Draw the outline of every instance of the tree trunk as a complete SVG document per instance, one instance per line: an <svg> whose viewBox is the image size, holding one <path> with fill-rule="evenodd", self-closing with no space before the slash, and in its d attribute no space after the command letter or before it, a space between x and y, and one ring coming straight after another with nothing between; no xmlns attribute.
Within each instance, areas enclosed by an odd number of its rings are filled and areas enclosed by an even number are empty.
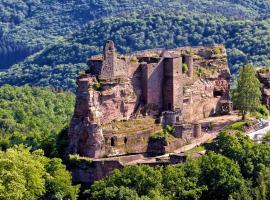
<svg viewBox="0 0 270 200"><path fill-rule="evenodd" d="M246 111L243 111L242 114L242 120L245 121L246 119L246 113L247 115Z"/></svg>

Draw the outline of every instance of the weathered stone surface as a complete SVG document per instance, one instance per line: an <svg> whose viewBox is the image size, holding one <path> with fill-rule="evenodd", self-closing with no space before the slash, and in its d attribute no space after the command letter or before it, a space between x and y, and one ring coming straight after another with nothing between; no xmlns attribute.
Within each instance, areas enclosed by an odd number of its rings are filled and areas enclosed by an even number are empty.
<svg viewBox="0 0 270 200"><path fill-rule="evenodd" d="M262 70L257 73L257 76L261 83L263 87L262 88L262 102L269 110L270 108L270 74L269 70L265 70L265 71Z"/></svg>
<svg viewBox="0 0 270 200"><path fill-rule="evenodd" d="M75 153L85 156L96 158L107 156L113 156L140 153L146 153L150 149L148 139L156 130L151 129L147 130L137 130L130 135L128 129L125 133L103 132L102 126L109 124L116 120L130 120L131 118L147 116L157 119L161 117L161 122L164 128L168 123L183 131L174 134L179 140L166 147L164 151L168 151L173 149L182 145L184 140L191 140L195 137L200 137L200 132L198 127L194 129L192 124L201 119L206 118L214 114L224 114L228 107L229 103L229 87L230 73L228 68L226 51L223 46L200 47L193 48L189 47L168 50L158 49L142 51L124 55L117 55L113 41L107 41L104 47L103 55L93 56L88 63L90 68L85 75L79 77L77 82L78 86L76 104L73 118L70 125L69 138L70 136L70 153ZM164 144L155 145L153 149L164 149ZM183 64L187 65L188 69L186 73L182 72ZM165 110L168 114L162 117ZM170 115L169 113L177 113L177 115Z"/></svg>

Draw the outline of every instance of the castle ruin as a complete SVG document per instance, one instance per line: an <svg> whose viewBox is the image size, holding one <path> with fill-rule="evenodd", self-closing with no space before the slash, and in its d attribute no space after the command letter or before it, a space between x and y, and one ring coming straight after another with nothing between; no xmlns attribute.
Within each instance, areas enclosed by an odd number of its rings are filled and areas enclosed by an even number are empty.
<svg viewBox="0 0 270 200"><path fill-rule="evenodd" d="M70 153L93 158L100 158L134 154L160 154L173 151L196 138L201 137L203 125L199 121L210 116L227 114L230 110L229 91L230 74L227 61L227 55L224 46L218 45L206 47L186 47L167 50L163 49L146 50L122 55L118 54L113 41L107 41L104 46L103 54L91 57L88 62L89 68L86 73L78 77L77 82L78 87L76 97L76 104L74 114L70 125L69 134L70 141L69 148ZM167 124L175 128L172 134L173 139L163 142L156 140L151 140L152 136L166 127Z"/></svg>

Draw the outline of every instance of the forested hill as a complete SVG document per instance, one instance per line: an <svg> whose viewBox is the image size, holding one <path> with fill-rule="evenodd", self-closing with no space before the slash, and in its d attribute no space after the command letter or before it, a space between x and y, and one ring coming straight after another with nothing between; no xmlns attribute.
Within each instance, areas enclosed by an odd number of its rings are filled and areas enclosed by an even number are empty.
<svg viewBox="0 0 270 200"><path fill-rule="evenodd" d="M7 68L12 65L23 59L34 52L48 45L56 42L69 35L89 21L97 20L104 17L124 15L129 15L133 12L140 13L141 16L156 11L165 10L169 13L177 11L189 11L193 13L208 13L214 15L218 15L242 19L268 18L270 14L270 0L225 0L221 1L207 0L170 0L172 1L163 0L71 0L1 0L0 5L0 69Z"/></svg>
<svg viewBox="0 0 270 200"><path fill-rule="evenodd" d="M111 39L115 41L117 48L120 52L129 52L133 51L159 47L172 48L180 46L192 46L214 44L225 44L228 51L230 66L232 73L236 73L239 67L248 62L252 63L256 66L270 66L270 20L257 21L247 20L228 20L224 17L217 17L209 15L185 13L181 14L173 14L161 13L159 14L148 14L143 17L139 15L132 15L128 17L115 17L105 18L92 22L74 34L68 39L59 40L57 44L49 46L33 56L29 57L26 61L14 66L5 73L0 76L0 84L8 83L14 85L20 85L27 84L37 86L49 86L71 90L75 90L75 79L80 70L85 69L85 63L88 56L95 54L100 53L103 43L107 39Z"/></svg>

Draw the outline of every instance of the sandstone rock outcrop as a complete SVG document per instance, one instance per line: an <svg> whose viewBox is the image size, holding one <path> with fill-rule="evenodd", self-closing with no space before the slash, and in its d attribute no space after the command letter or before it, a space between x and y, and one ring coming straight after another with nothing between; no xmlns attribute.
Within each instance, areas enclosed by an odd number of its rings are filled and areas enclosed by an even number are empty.
<svg viewBox="0 0 270 200"><path fill-rule="evenodd" d="M180 131L186 129L180 128L182 124L191 124L193 132L190 137L200 137L200 125L196 125L196 121L217 114L225 114L229 112L229 88L230 74L227 62L226 49L222 46L176 48L171 50L158 49L142 51L124 55L117 54L113 41L107 41L104 47L103 55L94 56L88 61L89 69L85 75L81 75L77 80L78 85L75 111L71 123L69 132L70 142L69 149L70 153L96 158L138 153L146 153L149 149L149 139L153 133L162 130L162 122L176 127ZM180 140L187 137L182 133L174 133ZM113 122L124 120L126 128L118 124ZM140 119L146 123L138 125ZM182 145L183 141L175 143ZM160 125L153 123L159 121Z"/></svg>

